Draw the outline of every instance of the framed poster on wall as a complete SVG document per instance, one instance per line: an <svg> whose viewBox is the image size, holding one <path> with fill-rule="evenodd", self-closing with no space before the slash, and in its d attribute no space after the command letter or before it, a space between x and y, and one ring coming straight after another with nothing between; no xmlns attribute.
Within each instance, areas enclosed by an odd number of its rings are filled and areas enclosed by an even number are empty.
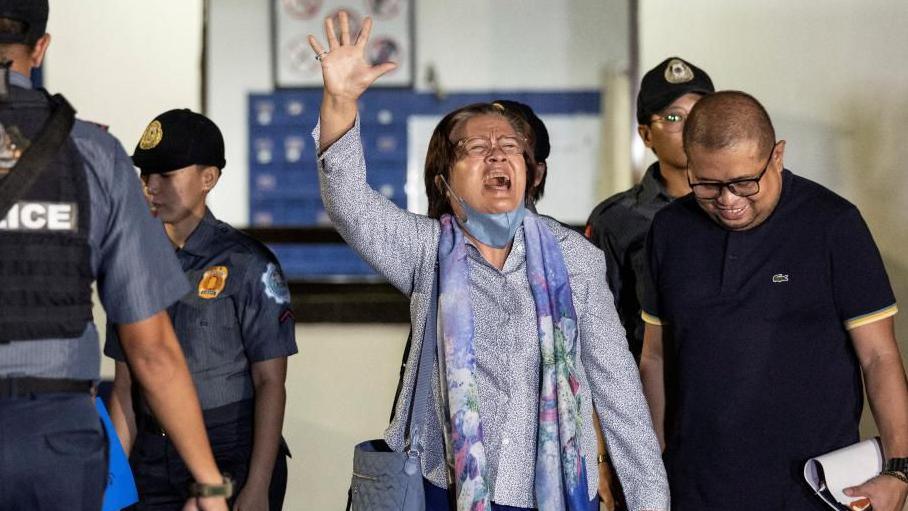
<svg viewBox="0 0 908 511"><path fill-rule="evenodd" d="M315 35L327 49L324 33L324 19L329 16L335 17L335 27L339 28L337 15L342 9L348 13L353 37L358 34L363 20L370 15L374 22L366 54L371 63L394 61L399 67L378 81L371 87L407 87L413 84L413 53L412 20L413 0L272 0L272 50L275 88L322 87L322 82L319 62L314 59L314 53L306 39L309 34Z"/></svg>

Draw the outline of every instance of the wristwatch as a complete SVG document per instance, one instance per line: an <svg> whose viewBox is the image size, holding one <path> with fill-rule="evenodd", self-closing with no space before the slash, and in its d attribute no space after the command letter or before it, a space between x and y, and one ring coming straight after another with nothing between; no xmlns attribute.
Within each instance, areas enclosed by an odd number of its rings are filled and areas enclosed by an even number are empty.
<svg viewBox="0 0 908 511"><path fill-rule="evenodd" d="M882 474L897 478L903 482L908 483L908 458L892 458L887 461Z"/></svg>
<svg viewBox="0 0 908 511"><path fill-rule="evenodd" d="M229 498L233 495L234 487L233 481L227 474L223 474L223 482L219 484L191 483L190 488L190 496L195 497L220 497Z"/></svg>

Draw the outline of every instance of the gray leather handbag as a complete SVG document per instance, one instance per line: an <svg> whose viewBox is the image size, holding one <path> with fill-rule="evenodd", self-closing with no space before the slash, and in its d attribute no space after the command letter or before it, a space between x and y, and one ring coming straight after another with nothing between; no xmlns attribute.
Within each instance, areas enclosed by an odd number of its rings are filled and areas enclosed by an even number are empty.
<svg viewBox="0 0 908 511"><path fill-rule="evenodd" d="M431 373L434 365L437 340L437 286L438 278L436 273L433 283L430 305L420 351L416 382L410 413L409 436L409 448L404 452L394 452L382 439L370 440L357 444L354 449L353 470L348 511L422 511L426 508L420 459L424 446L424 418L431 381Z"/></svg>

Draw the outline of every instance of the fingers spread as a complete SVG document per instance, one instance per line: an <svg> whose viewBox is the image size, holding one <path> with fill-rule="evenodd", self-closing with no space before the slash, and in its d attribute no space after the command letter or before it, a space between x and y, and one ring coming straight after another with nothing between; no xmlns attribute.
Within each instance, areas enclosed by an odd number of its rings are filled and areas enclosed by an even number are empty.
<svg viewBox="0 0 908 511"><path fill-rule="evenodd" d="M325 22L325 29L326 37L328 41L330 50L335 50L339 45L335 34L335 30L333 20L331 17L326 17Z"/></svg>
<svg viewBox="0 0 908 511"><path fill-rule="evenodd" d="M310 46L317 56L323 52L323 48L317 40L313 35L308 35L308 41Z"/></svg>
<svg viewBox="0 0 908 511"><path fill-rule="evenodd" d="M349 17L346 11L340 11L338 16L340 23L341 36L340 41L342 45L349 45L351 42L350 36Z"/></svg>
<svg viewBox="0 0 908 511"><path fill-rule="evenodd" d="M371 17L366 17L363 22L362 27L355 43L358 47L365 47L366 43L367 43L371 33L372 23Z"/></svg>
<svg viewBox="0 0 908 511"><path fill-rule="evenodd" d="M397 68L399 66L395 63L391 62L387 62L385 63L379 64L372 67L370 71L371 73L370 79L373 81L377 79L381 76Z"/></svg>

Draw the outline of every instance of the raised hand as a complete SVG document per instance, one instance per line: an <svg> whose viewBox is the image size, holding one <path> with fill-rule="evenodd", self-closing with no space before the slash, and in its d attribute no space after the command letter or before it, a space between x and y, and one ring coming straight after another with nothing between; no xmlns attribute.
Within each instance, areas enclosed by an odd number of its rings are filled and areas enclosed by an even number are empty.
<svg viewBox="0 0 908 511"><path fill-rule="evenodd" d="M365 59L365 51L372 26L372 18L365 18L360 32L355 41L351 39L348 14L343 10L338 15L340 27L340 39L337 38L333 19L329 17L325 19L325 34L328 44L327 51L312 34L307 39L321 64L324 86L324 95L321 110L321 125L320 145L323 150L352 127L356 114L356 101L374 81L384 74L396 68L398 64L390 62L372 65Z"/></svg>

